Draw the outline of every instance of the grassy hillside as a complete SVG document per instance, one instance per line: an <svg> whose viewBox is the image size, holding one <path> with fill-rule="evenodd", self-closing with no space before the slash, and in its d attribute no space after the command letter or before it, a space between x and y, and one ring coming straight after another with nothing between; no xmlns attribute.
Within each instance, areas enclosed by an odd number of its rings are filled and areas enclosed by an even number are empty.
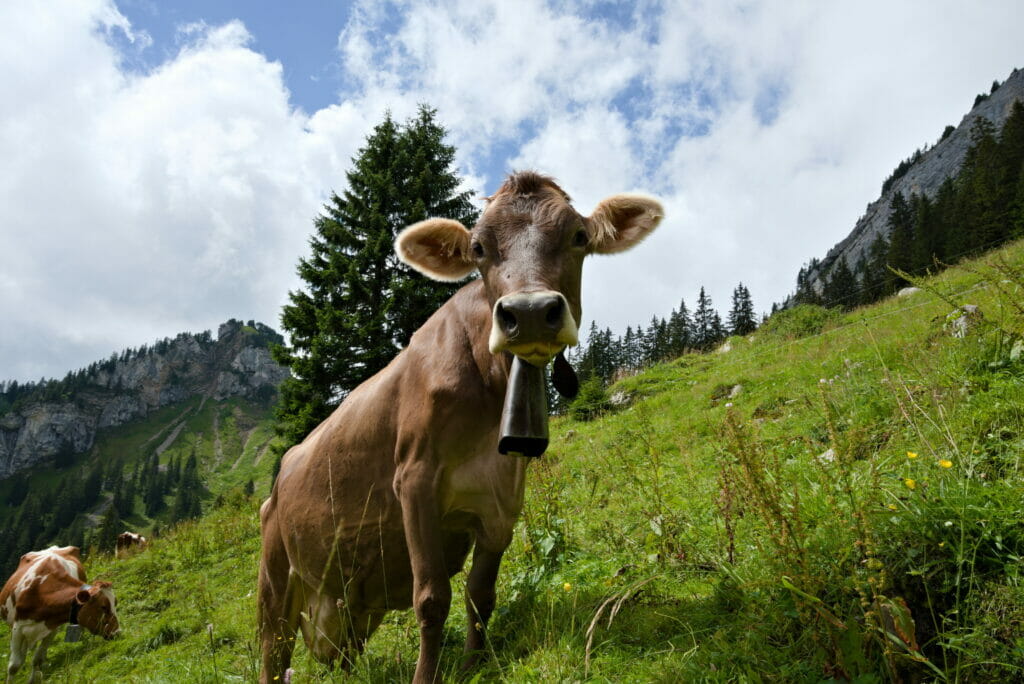
<svg viewBox="0 0 1024 684"><path fill-rule="evenodd" d="M1014 681L1024 677L1024 590L1020 583L1024 538L1024 343L1024 243L1017 244L921 283L924 291L840 315L805 306L779 314L749 339L732 338L728 352L686 356L622 381L612 389L620 406L591 422L553 421L551 449L530 470L525 514L503 567L491 636L494 656L472 681L942 681ZM93 558L89 576L113 580L119 597L125 636L111 643L92 638L51 648L50 681L252 681L257 665L254 594L258 549L257 499L237 494L221 500L202 520L182 525L130 560ZM416 623L409 612L391 614L348 679L319 667L299 646L294 681L391 681L411 679L416 656ZM961 340L944 329L955 305L978 304L985 317ZM449 621L445 661L454 677L464 632L458 598ZM6 629L0 645L6 658Z"/></svg>

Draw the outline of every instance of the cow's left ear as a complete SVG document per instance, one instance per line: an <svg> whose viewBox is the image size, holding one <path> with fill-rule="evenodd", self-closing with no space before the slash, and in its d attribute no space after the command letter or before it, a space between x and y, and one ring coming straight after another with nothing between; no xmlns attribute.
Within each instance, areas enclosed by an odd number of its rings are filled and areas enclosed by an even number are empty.
<svg viewBox="0 0 1024 684"><path fill-rule="evenodd" d="M639 243L658 226L664 214L662 206L656 199L647 196L635 194L619 194L607 198L600 202L591 215L586 219L592 252L608 254L627 250Z"/></svg>
<svg viewBox="0 0 1024 684"><path fill-rule="evenodd" d="M78 591L75 597L75 601L80 605L85 605L89 600L91 596L90 591L83 588Z"/></svg>
<svg viewBox="0 0 1024 684"><path fill-rule="evenodd" d="M467 276L475 270L476 266L470 254L470 232L460 223L451 219L432 218L409 226L398 235L395 242L395 251L402 261L430 278L441 281L458 281Z"/></svg>

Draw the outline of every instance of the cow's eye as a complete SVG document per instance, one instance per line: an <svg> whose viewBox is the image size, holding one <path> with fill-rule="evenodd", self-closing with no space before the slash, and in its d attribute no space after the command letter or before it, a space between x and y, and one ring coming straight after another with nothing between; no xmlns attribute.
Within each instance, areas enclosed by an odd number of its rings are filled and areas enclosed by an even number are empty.
<svg viewBox="0 0 1024 684"><path fill-rule="evenodd" d="M484 249L481 243L474 241L471 247L473 253L476 258L479 259L484 257Z"/></svg>
<svg viewBox="0 0 1024 684"><path fill-rule="evenodd" d="M588 244L589 240L586 232L584 229L580 229L573 235L573 242L574 246L579 247L584 247Z"/></svg>

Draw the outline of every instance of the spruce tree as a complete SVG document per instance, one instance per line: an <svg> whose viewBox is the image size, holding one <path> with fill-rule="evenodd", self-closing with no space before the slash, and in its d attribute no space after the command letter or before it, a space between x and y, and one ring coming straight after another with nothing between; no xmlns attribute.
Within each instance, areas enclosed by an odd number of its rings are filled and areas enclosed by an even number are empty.
<svg viewBox="0 0 1024 684"><path fill-rule="evenodd" d="M681 355L691 346L692 340L692 324L685 300L681 300L678 310L673 310L669 319L669 342L670 354L674 357Z"/></svg>
<svg viewBox="0 0 1024 684"><path fill-rule="evenodd" d="M857 305L859 296L858 285L856 277L847 264L846 259L840 256L830 270L828 279L824 287L824 299L827 307L839 307L843 309L850 309Z"/></svg>
<svg viewBox="0 0 1024 684"><path fill-rule="evenodd" d="M757 328L757 324L752 299L749 291L741 282L734 290L732 296L732 306L727 318L728 331L730 335L746 335L752 332Z"/></svg>
<svg viewBox="0 0 1024 684"><path fill-rule="evenodd" d="M693 314L693 337L694 345L697 349L707 350L721 337L721 322L717 312L713 308L711 300L705 293L705 289L701 287L699 294L696 308Z"/></svg>
<svg viewBox="0 0 1024 684"><path fill-rule="evenodd" d="M889 267L907 272L913 271L913 241L914 237L913 226L914 220L910 205L905 196L901 192L897 192L891 201L888 219L889 235L889 251L887 261ZM905 280L891 271L887 273L887 289L892 292L906 284Z"/></svg>
<svg viewBox="0 0 1024 684"><path fill-rule="evenodd" d="M115 550L117 538L121 531L122 523L115 506L109 505L102 519L93 541L97 546L101 552L111 552Z"/></svg>
<svg viewBox="0 0 1024 684"><path fill-rule="evenodd" d="M298 271L305 288L292 292L280 318L292 345L274 347L274 358L293 373L282 385L276 428L289 446L302 440L352 389L384 367L410 338L412 334L459 286L428 280L397 260L392 243L401 228L431 216L452 218L471 228L477 216L467 192L457 193L461 181L453 169L455 149L444 143L445 130L435 121L435 111L423 105L415 117L400 127L388 114L367 139L346 176L347 188L341 195L333 194L322 215L314 221L315 233L310 240L311 256L300 260Z"/></svg>

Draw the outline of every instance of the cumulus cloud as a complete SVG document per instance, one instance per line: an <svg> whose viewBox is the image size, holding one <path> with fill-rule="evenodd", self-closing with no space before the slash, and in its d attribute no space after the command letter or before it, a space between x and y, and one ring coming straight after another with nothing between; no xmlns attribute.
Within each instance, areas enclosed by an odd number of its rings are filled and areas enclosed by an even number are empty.
<svg viewBox="0 0 1024 684"><path fill-rule="evenodd" d="M178 49L158 66L140 71L136 57L152 43L107 0L83 0L75 3L0 3L0 199L0 378L57 375L121 348L185 330L210 328L231 315L275 324L316 215L331 189L340 191L350 160L385 111L403 120L422 102L437 107L470 190L492 192L509 169L532 167L558 177L584 214L609 193L637 191L658 195L666 205L666 221L647 243L624 255L593 259L584 276L585 316L617 331L667 313L684 297L691 307L702 284L724 315L732 288L742 279L762 310L789 293L798 266L844 237L894 165L962 117L976 94L1020 64L1018 3L721 3L645 0L630 7L596 0L490 0L357 2L346 24L338 27L338 65L344 86L333 105L307 114L290 99L282 65L263 57L243 21L180 26Z"/></svg>
<svg viewBox="0 0 1024 684"><path fill-rule="evenodd" d="M111 3L78 3L59 13L34 3L7 5L0 20L8 29L3 46L22 60L5 75L4 109L0 115L0 167L3 291L0 332L4 377L33 378L68 370L124 346L140 344L178 331L211 328L230 316L257 317L273 323L327 180L341 172L312 152L331 145L290 108L279 65L249 49L250 36L239 21L217 27L195 26L177 57L145 75L125 71L107 35L131 29Z"/></svg>

